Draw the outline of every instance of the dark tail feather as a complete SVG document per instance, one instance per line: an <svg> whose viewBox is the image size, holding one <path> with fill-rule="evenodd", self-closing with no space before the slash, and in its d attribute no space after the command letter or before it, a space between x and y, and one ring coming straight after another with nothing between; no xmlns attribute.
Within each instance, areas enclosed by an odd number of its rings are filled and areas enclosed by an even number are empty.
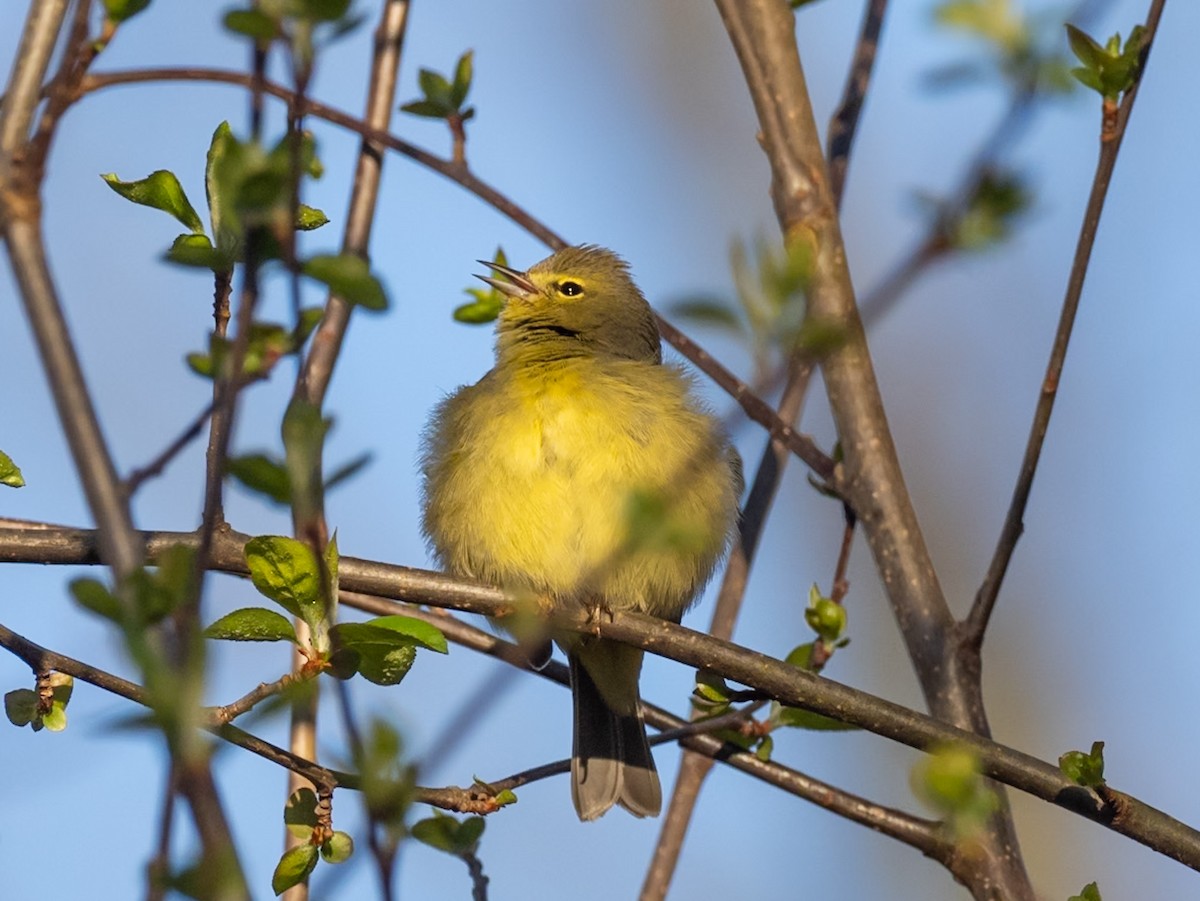
<svg viewBox="0 0 1200 901"><path fill-rule="evenodd" d="M572 798L580 819L586 821L598 818L616 803L638 817L657 816L661 809L661 789L640 711L632 715L618 715L608 707L590 675L577 657L572 654L569 658L574 710L574 738L572 758Z"/></svg>

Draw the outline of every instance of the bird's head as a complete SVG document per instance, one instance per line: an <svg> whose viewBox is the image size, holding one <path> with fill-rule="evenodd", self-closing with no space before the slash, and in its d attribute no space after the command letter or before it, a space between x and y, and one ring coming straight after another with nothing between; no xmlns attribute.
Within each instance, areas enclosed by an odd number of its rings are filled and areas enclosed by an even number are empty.
<svg viewBox="0 0 1200 901"><path fill-rule="evenodd" d="M518 360L561 359L576 356L614 357L661 362L661 344L653 312L632 279L625 261L611 251L590 244L562 249L523 272L495 263L480 261L502 277L478 276L507 297L497 323L497 358Z"/></svg>

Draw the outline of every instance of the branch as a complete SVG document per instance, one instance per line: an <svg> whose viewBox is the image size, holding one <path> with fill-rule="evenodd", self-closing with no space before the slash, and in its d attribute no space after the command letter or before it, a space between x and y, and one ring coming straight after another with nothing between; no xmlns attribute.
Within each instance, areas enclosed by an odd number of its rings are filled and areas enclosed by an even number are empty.
<svg viewBox="0 0 1200 901"><path fill-rule="evenodd" d="M611 638L695 668L706 668L731 681L743 684L780 703L818 712L920 750L947 744L964 745L979 757L985 775L1092 820L1200 871L1200 832L1133 797L1110 789L1103 796L1072 783L1052 764L867 693L802 670L759 653L668 622L633 613L614 612L611 621L593 622L583 614L554 618L553 627ZM407 602L501 617L520 608L519 599L495 588L433 572L344 556L339 563L339 583L345 590ZM48 528L20 529L0 528L0 561L66 565L99 563L95 530ZM225 528L217 531L208 565L215 570L240 575L248 574L242 548L247 537ZM151 557L179 544L196 546L196 533L178 532L141 533Z"/></svg>
<svg viewBox="0 0 1200 901"><path fill-rule="evenodd" d="M1067 352L1100 219L1115 165L1166 0L1152 0L1147 18L1145 40L1135 80L1124 94L1117 113L1115 131L1110 135L1102 135L1092 186L1083 219L1057 329L1018 478L995 552L966 622L963 640L965 649L977 655L1011 558L1024 527L1023 518L1040 458L1061 379Z"/></svg>
<svg viewBox="0 0 1200 901"><path fill-rule="evenodd" d="M840 208L844 192L844 187L849 158L859 119L869 85L888 0L868 0L852 63L848 73L841 102L829 125L827 157L830 175L830 186Z"/></svg>

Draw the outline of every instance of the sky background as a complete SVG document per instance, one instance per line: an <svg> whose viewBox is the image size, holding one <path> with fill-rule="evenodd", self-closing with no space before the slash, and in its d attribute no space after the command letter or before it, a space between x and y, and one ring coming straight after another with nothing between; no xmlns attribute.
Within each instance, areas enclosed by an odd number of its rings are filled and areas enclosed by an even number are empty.
<svg viewBox="0 0 1200 901"><path fill-rule="evenodd" d="M1196 259L1200 124L1189 94L1200 5L1169 4L1114 178L1027 522L985 644L985 688L995 738L1046 760L1105 739L1109 782L1192 824L1200 823L1200 794L1191 778L1197 680L1195 579L1200 511ZM415 99L418 66L447 71L466 48L476 51L468 154L473 170L570 240L608 245L626 257L646 295L660 308L696 292L730 295L729 243L777 233L751 103L714 7L707 3L416 2L409 23L398 99ZM1007 506L1053 334L1095 158L1098 100L1082 93L1044 106L1011 157L1036 190L1035 205L1007 246L932 269L870 333L871 348L909 487L950 604L964 613L985 571ZM244 134L248 100L240 88L160 84L112 89L85 99L64 120L45 181L45 227L53 271L106 435L122 473L149 461L205 404L211 389L181 362L206 343L212 279L159 261L179 227L163 214L121 201L97 176L108 171L130 180L169 167L201 206L205 151L219 121ZM416 448L428 412L445 393L479 378L491 364L491 331L451 321L480 259L502 244L519 268L547 255L537 241L439 175L389 156L372 241L373 265L391 290L390 312L355 316L326 406L337 422L325 458L334 465L370 450L373 464L328 500L343 554L427 567L418 527ZM166 770L159 741L118 728L132 706L81 683L64 734L0 728L0 864L7 899L140 897ZM922 79L934 67L979 53L974 43L932 28L929 2L893 2L849 177L843 223L856 289L868 293L923 234L915 192L946 192L1007 102L995 83L933 93ZM967 898L965 891L917 853L719 766L707 782L671 897ZM448 659L425 653L399 688L354 684L358 710L389 718L418 756L485 683L502 685L463 741L420 775L427 786L498 778L568 753L569 693L533 677L500 681L504 666L454 648ZM616 812L594 824L578 824L562 777L523 788L518 804L489 819L481 850L493 899L634 897L660 827ZM0 446L22 467L28 487L0 492L0 516L91 525L4 257L0 265ZM802 614L809 583L828 585L841 535L839 511L791 465L762 546L735 640L779 657L810 637ZM1018 832L1040 897L1063 900L1096 879L1106 899L1194 896L1198 874L1080 818L1014 793ZM81 570L11 565L0 570L0 622L37 642L113 671L130 673L111 630L73 606L63 586ZM244 68L246 48L219 28L222 4L158 2L127 26L97 63L97 70L185 64ZM850 567L850 644L825 672L829 677L921 709L919 689L862 541ZM778 733L775 759L879 802L917 811L906 776L917 754L871 734ZM216 771L256 897L266 897L281 847L285 774L249 753L223 751ZM821 126L837 105L861 4L823 0L798 13L800 47ZM203 449L196 444L136 496L139 528L193 530L201 507ZM357 139L314 120L326 176L305 197L334 221L303 240L309 253L338 247ZM369 24L321 55L312 95L347 111L360 110L376 4L359 1ZM288 666L282 645L213 647L211 701L225 703ZM398 885L405 898L469 898L461 862L414 843L401 856ZM294 369L246 393L234 450L278 450L278 424ZM318 867L314 898L374 897L374 876L365 848L342 868ZM642 685L645 697L685 715L692 672L649 657ZM246 533L287 533L288 516L231 486L226 513ZM205 600L210 618L256 601L248 583L213 577ZM393 131L440 154L449 151L444 125L398 115ZM718 333L689 330L738 374L752 372L746 350ZM1113 0L1092 30L1102 37L1142 19L1145 3ZM0 65L9 68L26 5L8 1L0 10ZM817 383L803 425L828 448L834 431ZM0 654L0 688L30 687L28 667ZM285 281L269 280L262 318L287 316ZM335 797L335 825L356 831L358 804L348 791ZM323 718L322 759L345 757L334 715ZM760 455L761 431L738 421L734 437L748 461ZM678 754L661 748L656 756L669 793ZM711 616L711 591L684 622L703 629ZM256 725L265 738L284 743L283 721ZM181 859L192 841L185 828L176 833ZM1028 4L1052 21L1060 6ZM718 412L731 403L705 386Z"/></svg>

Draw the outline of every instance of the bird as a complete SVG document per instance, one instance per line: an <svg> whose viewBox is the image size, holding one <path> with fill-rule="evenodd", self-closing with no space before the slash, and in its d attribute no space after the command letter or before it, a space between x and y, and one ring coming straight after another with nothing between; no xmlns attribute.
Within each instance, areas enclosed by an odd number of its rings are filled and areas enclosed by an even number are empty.
<svg viewBox="0 0 1200 901"><path fill-rule="evenodd" d="M718 421L699 399L693 379L678 366L664 364L656 317L621 256L594 244L565 247L523 272L502 264L482 261L493 273L478 277L500 292L504 300L495 324L495 365L477 382L451 393L432 412L419 453L423 487L422 529L434 557L444 570L536 598L540 611L639 612L678 623L729 548L743 484L740 460ZM557 631L550 634L567 657L573 698L572 800L579 819L590 822L617 804L639 818L659 815L663 794L645 731L638 686L644 651L597 635Z"/></svg>

